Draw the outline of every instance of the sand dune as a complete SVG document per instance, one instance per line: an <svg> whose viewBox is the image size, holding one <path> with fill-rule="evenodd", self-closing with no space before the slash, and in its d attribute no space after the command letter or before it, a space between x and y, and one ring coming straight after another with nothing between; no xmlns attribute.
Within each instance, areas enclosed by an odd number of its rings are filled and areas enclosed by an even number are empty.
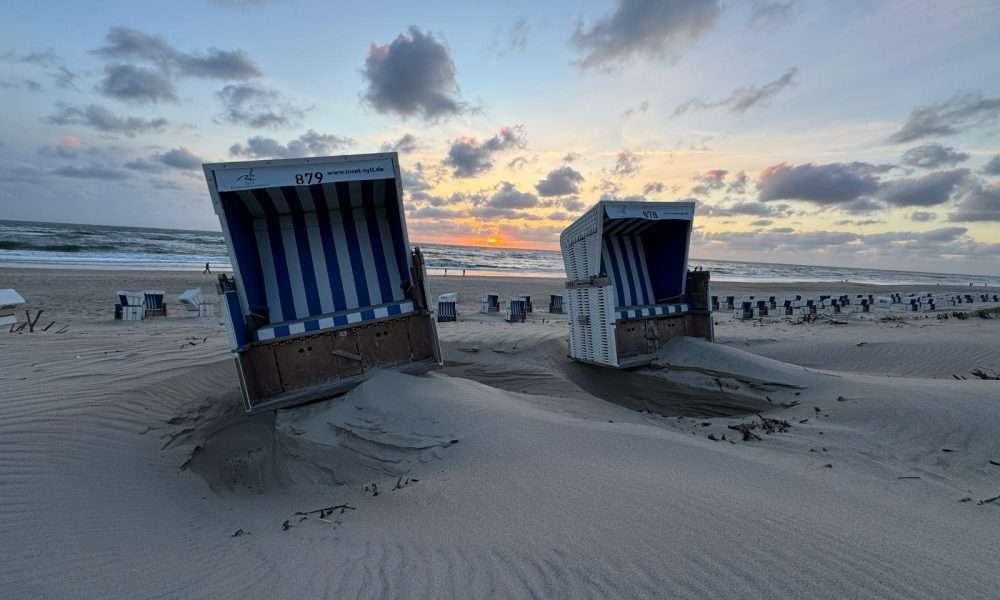
<svg viewBox="0 0 1000 600"><path fill-rule="evenodd" d="M917 345L952 339L940 361L965 371L998 358L987 341L998 333L997 321L945 322L883 330L880 324L753 327L720 321L724 345L677 339L652 369L620 374L570 363L565 357L565 321L536 313L536 322L514 326L481 316L440 327L449 366L422 378L384 372L340 399L248 419L241 414L224 331L215 319L112 323L101 310L117 275L99 274L80 280L20 274L24 295L73 325L67 334L0 335L0 552L0 588L5 598L510 597L995 598L1000 581L1000 501L978 504L1000 494L1000 387L996 381L941 379L931 351L916 354L929 376L892 368ZM749 442L729 426L761 422L757 414L791 426ZM170 275L160 287L184 289L192 275ZM513 292L526 284L501 280L489 283ZM83 308L73 299L82 294L102 301ZM853 346L855 334L883 351ZM157 280L132 274L134 285Z"/></svg>

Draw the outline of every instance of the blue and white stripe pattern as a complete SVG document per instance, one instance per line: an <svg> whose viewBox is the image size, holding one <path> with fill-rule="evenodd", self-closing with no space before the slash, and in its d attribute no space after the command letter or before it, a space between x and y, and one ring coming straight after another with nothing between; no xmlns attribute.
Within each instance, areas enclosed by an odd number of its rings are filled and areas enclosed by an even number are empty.
<svg viewBox="0 0 1000 600"><path fill-rule="evenodd" d="M641 237L638 233L629 233L630 229L626 226L615 229L627 233L605 234L603 238L602 251L602 269L610 278L614 291L616 314L619 319L675 314L688 311L687 304L657 304L654 293ZM649 222L641 222L633 225L639 228Z"/></svg>
<svg viewBox="0 0 1000 600"><path fill-rule="evenodd" d="M414 312L414 307L412 301L404 301L369 308L279 324L265 326L258 329L256 335L258 341L262 341L351 325L382 318Z"/></svg>
<svg viewBox="0 0 1000 600"><path fill-rule="evenodd" d="M660 305L629 307L626 309L615 309L619 319L639 318L644 317L686 313L688 310L688 304L658 304Z"/></svg>
<svg viewBox="0 0 1000 600"><path fill-rule="evenodd" d="M409 264L394 178L316 185L258 189L223 193L221 197L241 275L248 311L260 313L266 307L270 327L260 328L258 339L280 338L287 329L291 334L325 328L320 323L348 324L413 311L404 291L410 284Z"/></svg>

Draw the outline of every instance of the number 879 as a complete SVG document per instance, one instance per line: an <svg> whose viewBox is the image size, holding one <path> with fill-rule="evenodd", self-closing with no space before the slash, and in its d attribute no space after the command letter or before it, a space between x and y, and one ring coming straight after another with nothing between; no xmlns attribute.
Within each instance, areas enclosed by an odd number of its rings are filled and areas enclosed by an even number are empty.
<svg viewBox="0 0 1000 600"><path fill-rule="evenodd" d="M321 183L323 179L323 173L318 171L316 172L311 172L296 174L295 179L296 184L304 184Z"/></svg>

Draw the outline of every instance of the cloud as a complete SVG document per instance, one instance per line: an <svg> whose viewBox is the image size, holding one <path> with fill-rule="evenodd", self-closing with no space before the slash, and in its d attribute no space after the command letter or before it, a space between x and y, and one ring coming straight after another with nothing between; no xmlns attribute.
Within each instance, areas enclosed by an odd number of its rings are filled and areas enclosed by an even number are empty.
<svg viewBox="0 0 1000 600"><path fill-rule="evenodd" d="M523 126L503 127L498 134L480 143L476 137L466 137L460 138L452 143L443 164L452 168L454 177L464 178L473 177L489 170L493 167L493 155L506 150L524 148L527 144L525 131Z"/></svg>
<svg viewBox="0 0 1000 600"><path fill-rule="evenodd" d="M103 95L122 101L137 104L168 102L177 102L177 97L173 84L159 72L151 69L125 64L114 64L105 66L105 76L96 86L97 91Z"/></svg>
<svg viewBox="0 0 1000 600"><path fill-rule="evenodd" d="M995 122L1000 115L1000 97L991 98L976 94L960 94L940 103L915 107L899 130L890 136L889 141L893 143L904 143L926 138L953 135L969 129L985 127Z"/></svg>
<svg viewBox="0 0 1000 600"><path fill-rule="evenodd" d="M651 182L644 185L643 190L643 195L660 194L664 193L666 187L664 183L660 182Z"/></svg>
<svg viewBox="0 0 1000 600"><path fill-rule="evenodd" d="M969 175L969 169L953 169L943 171L933 172L920 177L899 179L884 183L878 193L878 198L888 204L896 206L933 206L947 202Z"/></svg>
<svg viewBox="0 0 1000 600"><path fill-rule="evenodd" d="M532 194L518 191L514 184L505 181L500 183L497 189L490 197L486 199L483 205L496 208L515 209L533 208L540 205L538 198Z"/></svg>
<svg viewBox="0 0 1000 600"><path fill-rule="evenodd" d="M581 154L574 152L569 152L562 158L562 162L571 163L581 158Z"/></svg>
<svg viewBox="0 0 1000 600"><path fill-rule="evenodd" d="M789 69L777 79L759 86L747 86L735 89L725 98L713 101L699 98L689 100L677 106L673 113L674 117L680 116L691 110L703 110L717 108L725 108L734 113L743 113L755 106L764 105L783 90L793 84L798 69L793 67Z"/></svg>
<svg viewBox="0 0 1000 600"><path fill-rule="evenodd" d="M582 68L606 68L627 62L637 57L659 59L667 57L675 61L684 49L695 42L716 24L721 8L717 0L618 0L613 12L600 18L588 27L579 21L571 39L571 45L582 55L578 62Z"/></svg>
<svg viewBox="0 0 1000 600"><path fill-rule="evenodd" d="M515 50L524 50L527 45L530 28L527 16L521 16L514 22L508 35L508 44L510 49Z"/></svg>
<svg viewBox="0 0 1000 600"><path fill-rule="evenodd" d="M382 144L381 149L384 152L392 152L407 153L416 150L418 146L416 137L409 133L405 133L397 140L393 142L389 142Z"/></svg>
<svg viewBox="0 0 1000 600"><path fill-rule="evenodd" d="M85 107L64 106L55 114L48 117L48 122L57 125L83 125L107 133L124 135L130 137L143 133L154 131L160 131L168 124L167 120L162 118L146 119L130 116L118 116L102 106L92 104Z"/></svg>
<svg viewBox="0 0 1000 600"><path fill-rule="evenodd" d="M418 116L431 121L465 112L467 106L458 99L459 88L456 79L456 70L449 48L429 33L424 33L417 27L411 26L407 32L401 34L387 45L371 44L362 73L368 84L363 98L380 114L392 113L402 117Z"/></svg>
<svg viewBox="0 0 1000 600"><path fill-rule="evenodd" d="M996 176L1000 175L1000 154L999 154L992 157L979 171L982 174L990 176Z"/></svg>
<svg viewBox="0 0 1000 600"><path fill-rule="evenodd" d="M759 30L772 30L778 25L789 20L797 9L799 4L798 0L776 0L772 1L762 0L752 0L747 23L751 28Z"/></svg>
<svg viewBox="0 0 1000 600"><path fill-rule="evenodd" d="M418 219L447 219L465 216L463 212L450 209L442 208L435 206L426 206L407 210L407 217Z"/></svg>
<svg viewBox="0 0 1000 600"><path fill-rule="evenodd" d="M761 217L775 218L788 217L791 208L786 204L767 204L757 201L741 201L725 206L712 205L701 203L697 205L697 213L702 216L711 217L754 216Z"/></svg>
<svg viewBox="0 0 1000 600"><path fill-rule="evenodd" d="M757 227L764 227L773 224L773 220L769 219L759 219L751 222L751 225Z"/></svg>
<svg viewBox="0 0 1000 600"><path fill-rule="evenodd" d="M727 193L743 195L746 191L748 181L748 177L744 171L739 171L731 178L726 189Z"/></svg>
<svg viewBox="0 0 1000 600"><path fill-rule="evenodd" d="M229 150L231 155L252 158L284 158L310 156L319 156L332 154L334 150L355 144L353 139L330 134L321 134L311 129L298 137L291 140L286 144L282 144L275 139L256 136L249 138L245 144L237 143L232 145Z"/></svg>
<svg viewBox="0 0 1000 600"><path fill-rule="evenodd" d="M949 215L949 221L956 222L1000 222L1000 183L994 183L988 186L978 185L971 186L962 196L957 206L957 210Z"/></svg>
<svg viewBox="0 0 1000 600"><path fill-rule="evenodd" d="M842 226L850 225L859 226L866 226L885 223L885 220L875 219L861 219L857 220L851 219L843 219L835 222L835 225Z"/></svg>
<svg viewBox="0 0 1000 600"><path fill-rule="evenodd" d="M952 147L947 147L937 143L931 143L911 148L904 153L901 159L902 164L914 167L929 169L944 167L952 167L967 160L971 155L957 151Z"/></svg>
<svg viewBox="0 0 1000 600"><path fill-rule="evenodd" d="M204 160L194 154L189 150L182 146L157 155L159 161L164 164L173 168L186 170L189 169L196 169L200 168Z"/></svg>
<svg viewBox="0 0 1000 600"><path fill-rule="evenodd" d="M507 165L508 168L514 170L519 170L525 166L530 160L526 157L522 156L517 156L508 162Z"/></svg>
<svg viewBox="0 0 1000 600"><path fill-rule="evenodd" d="M566 198L561 201L563 206L567 211L574 212L578 212L583 210L587 205L583 201L578 198L574 197Z"/></svg>
<svg viewBox="0 0 1000 600"><path fill-rule="evenodd" d="M910 220L917 222L928 222L936 220L938 218L936 213L926 211L922 211L918 210L913 212L910 216Z"/></svg>
<svg viewBox="0 0 1000 600"><path fill-rule="evenodd" d="M616 163L611 172L615 175L621 177L633 175L638 172L641 168L642 157L628 150L623 150L616 156Z"/></svg>
<svg viewBox="0 0 1000 600"><path fill-rule="evenodd" d="M758 179L758 199L765 202L779 200L800 200L823 206L846 205L875 193L879 188L878 174L885 171L888 167L859 162L851 163L833 163L817 165L810 163L794 166L783 163L771 166L763 170Z"/></svg>
<svg viewBox="0 0 1000 600"><path fill-rule="evenodd" d="M21 81L27 91L37 92L43 89L41 84L34 80L25 78Z"/></svg>
<svg viewBox="0 0 1000 600"><path fill-rule="evenodd" d="M282 94L277 89L267 88L255 83L226 84L217 94L224 107L224 111L220 118L223 121L234 124L245 125L255 128L278 128L295 126L309 109L296 106L283 98Z"/></svg>
<svg viewBox="0 0 1000 600"><path fill-rule="evenodd" d="M644 100L638 105L634 107L630 107L625 110L622 115L624 118L628 118L634 115L644 113L648 111L650 105L648 100Z"/></svg>
<svg viewBox="0 0 1000 600"><path fill-rule="evenodd" d="M546 177L536 183L536 190L540 196L545 197L570 195L579 193L579 184L584 181L583 175L571 167L567 165L549 172Z"/></svg>
<svg viewBox="0 0 1000 600"><path fill-rule="evenodd" d="M169 77L178 76L186 76L210 79L233 80L246 80L261 76L261 72L244 51L240 50L229 51L212 48L203 53L190 53L179 51L168 43L163 38L124 27L112 27L106 37L108 45L93 51L96 55L115 60L139 60L154 64Z"/></svg>
<svg viewBox="0 0 1000 600"><path fill-rule="evenodd" d="M712 191L718 190L723 188L725 184L725 178L728 173L728 170L718 169L713 169L701 174L695 175L693 179L698 183L691 189L690 193L696 195L706 195Z"/></svg>
<svg viewBox="0 0 1000 600"><path fill-rule="evenodd" d="M126 179L130 176L128 172L120 169L111 168L98 165L91 165L86 167L68 166L57 168L52 171L53 174L63 177L82 179L115 180L119 180Z"/></svg>
<svg viewBox="0 0 1000 600"><path fill-rule="evenodd" d="M75 159L79 155L81 142L79 138L71 135L64 136L60 144L52 146L43 146L38 149L38 153L43 156L54 158L69 159Z"/></svg>

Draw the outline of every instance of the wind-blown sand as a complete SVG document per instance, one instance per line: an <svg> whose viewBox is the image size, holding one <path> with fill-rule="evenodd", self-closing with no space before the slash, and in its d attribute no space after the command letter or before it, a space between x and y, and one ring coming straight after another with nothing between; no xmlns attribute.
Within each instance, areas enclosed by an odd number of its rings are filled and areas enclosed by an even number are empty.
<svg viewBox="0 0 1000 600"><path fill-rule="evenodd" d="M432 292L459 291L461 321L438 326L448 365L422 378L384 372L340 399L251 418L242 415L225 329L218 318L112 322L113 291L122 288L166 288L169 299L193 284L212 294L212 279L196 274L0 269L0 287L15 287L50 320L71 324L68 333L0 334L0 596L7 598L497 597L996 598L1000 583L1000 499L1000 430L1000 381L954 380L975 368L1000 369L1000 320L910 319L899 322L736 323L718 315L718 344L676 339L653 369L617 373L567 361L565 317L545 313L548 292L559 293L560 281L435 277ZM536 312L524 326L473 313L479 295L486 290L535 295ZM787 421L790 428L749 441L728 426L761 422L755 415ZM793 290L740 284L760 296Z"/></svg>

